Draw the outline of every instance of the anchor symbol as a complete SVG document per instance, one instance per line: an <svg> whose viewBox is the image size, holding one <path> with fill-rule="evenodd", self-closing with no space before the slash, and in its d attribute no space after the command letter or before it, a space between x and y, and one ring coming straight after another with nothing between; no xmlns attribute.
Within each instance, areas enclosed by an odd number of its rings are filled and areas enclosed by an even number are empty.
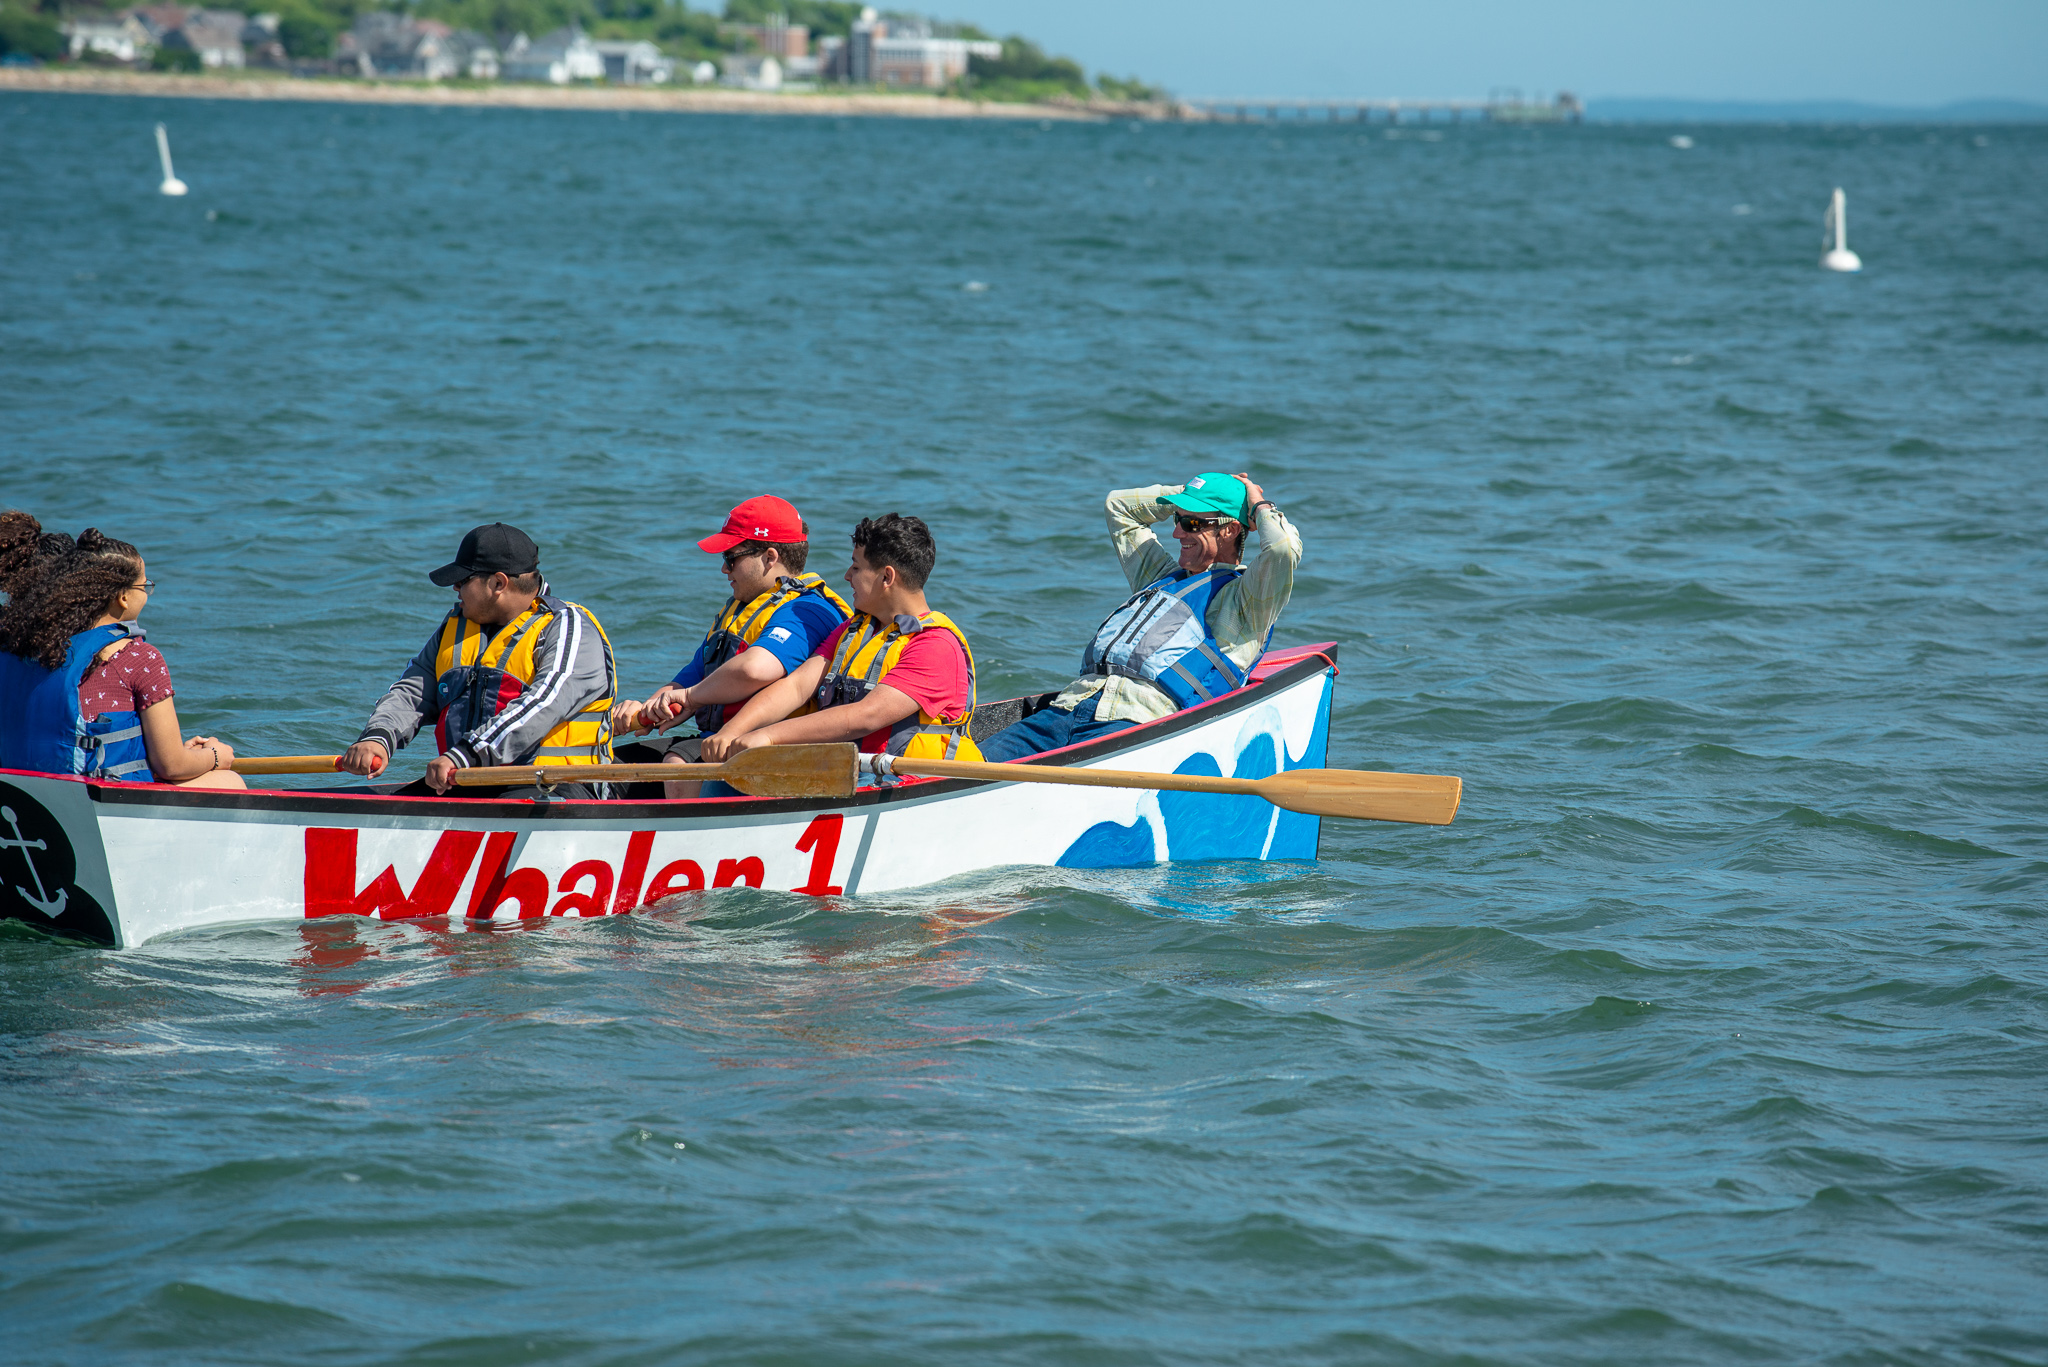
<svg viewBox="0 0 2048 1367"><path fill-rule="evenodd" d="M23 838L14 809L10 807L0 807L0 819L4 819L13 832L13 840L0 839L0 849L15 848L22 851L22 856L29 868L36 890L34 894L16 884L14 889L22 898L53 919L62 914L67 904L68 894L64 888L57 889L54 898L47 896L37 868L28 851L33 850L47 850L47 844L44 840L29 841Z"/></svg>

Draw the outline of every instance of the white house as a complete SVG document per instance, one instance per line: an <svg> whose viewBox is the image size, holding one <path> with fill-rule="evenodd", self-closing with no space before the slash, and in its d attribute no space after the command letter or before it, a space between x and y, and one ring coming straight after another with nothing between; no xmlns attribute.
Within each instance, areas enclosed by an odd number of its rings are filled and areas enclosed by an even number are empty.
<svg viewBox="0 0 2048 1367"><path fill-rule="evenodd" d="M276 12L246 14L240 38L244 48L246 62L252 65L284 69L289 67L289 58L281 42L280 33L281 16Z"/></svg>
<svg viewBox="0 0 2048 1367"><path fill-rule="evenodd" d="M572 25L552 32L536 42L519 34L501 59L501 72L505 80L545 82L560 85L579 80L596 80L606 75L604 58L580 26Z"/></svg>
<svg viewBox="0 0 2048 1367"><path fill-rule="evenodd" d="M169 49L185 48L197 53L202 67L240 69L246 64L241 36L247 20L240 12L197 10L188 12L179 26L164 34L159 45Z"/></svg>
<svg viewBox="0 0 2048 1367"><path fill-rule="evenodd" d="M597 41L592 44L604 62L604 74L609 81L620 84L662 84L670 82L675 76L675 59L663 55L654 43L644 40L619 40L615 41Z"/></svg>
<svg viewBox="0 0 2048 1367"><path fill-rule="evenodd" d="M722 83L750 90L769 91L779 90L782 85L783 69L780 61L772 56L736 54L723 58Z"/></svg>
<svg viewBox="0 0 2048 1367"><path fill-rule="evenodd" d="M130 13L116 17L88 17L65 21L60 30L67 39L70 57L75 60L88 53L100 54L124 62L132 62L148 52L153 44L149 31Z"/></svg>
<svg viewBox="0 0 2048 1367"><path fill-rule="evenodd" d="M501 72L500 57L495 45L483 34L470 30L457 30L445 40L444 49L455 68L455 74L473 80L490 81L499 79Z"/></svg>
<svg viewBox="0 0 2048 1367"><path fill-rule="evenodd" d="M337 59L364 76L382 75L433 81L465 76L474 79L496 79L500 63L495 48L480 33L453 30L446 24L383 11L371 11L358 15L351 29L337 42Z"/></svg>

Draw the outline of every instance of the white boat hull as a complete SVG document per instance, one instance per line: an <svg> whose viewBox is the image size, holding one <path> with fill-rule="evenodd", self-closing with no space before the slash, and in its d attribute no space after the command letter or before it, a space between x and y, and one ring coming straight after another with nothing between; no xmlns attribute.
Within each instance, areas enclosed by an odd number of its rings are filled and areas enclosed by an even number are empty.
<svg viewBox="0 0 2048 1367"><path fill-rule="evenodd" d="M1320 821L1250 798L1045 785L916 780L842 800L743 798L610 802L446 799L335 791L226 792L0 772L0 914L74 937L125 947L185 929L336 915L449 918L458 923L548 916L617 914L696 890L743 885L822 896L886 893L1002 866L1124 867L1171 860L1314 859ZM1262 777L1279 770L1325 766L1335 647L1319 646L1269 656L1253 685L1174 717L1035 761L1107 768Z"/></svg>

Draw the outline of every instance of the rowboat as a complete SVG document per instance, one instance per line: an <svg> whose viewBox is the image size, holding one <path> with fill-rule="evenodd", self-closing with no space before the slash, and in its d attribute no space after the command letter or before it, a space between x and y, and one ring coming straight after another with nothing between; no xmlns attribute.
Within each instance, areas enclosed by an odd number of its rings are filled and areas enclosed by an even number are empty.
<svg viewBox="0 0 2048 1367"><path fill-rule="evenodd" d="M904 890L1002 866L1131 867L1167 861L1314 860L1321 819L1243 796L915 777L833 798L470 799L392 794L393 785L235 792L0 771L0 914L67 937L127 948L176 931L325 916L440 919L471 928L509 919L620 914L688 893L743 886L821 897L852 897ZM1244 687L1152 723L1017 763L1255 779L1325 765L1337 646L1322 643L1269 652ZM977 737L1010 724L1051 701L1047 694L982 705L974 714Z"/></svg>

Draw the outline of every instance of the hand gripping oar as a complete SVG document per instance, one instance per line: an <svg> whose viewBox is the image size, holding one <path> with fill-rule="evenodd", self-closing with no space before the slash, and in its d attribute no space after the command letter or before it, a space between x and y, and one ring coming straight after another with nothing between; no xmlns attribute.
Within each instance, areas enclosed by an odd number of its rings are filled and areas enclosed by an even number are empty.
<svg viewBox="0 0 2048 1367"><path fill-rule="evenodd" d="M1287 770L1258 780L1144 772L861 755L861 767L885 779L892 774L1009 782L1026 782L1256 796L1285 809L1312 815L1436 825L1450 824L1460 803L1462 784L1458 777L1334 769Z"/></svg>
<svg viewBox="0 0 2048 1367"><path fill-rule="evenodd" d="M461 786L547 786L567 783L720 780L748 795L787 797L850 797L857 789L856 749L850 742L762 747L745 751L723 764L524 765L455 769L452 781Z"/></svg>

